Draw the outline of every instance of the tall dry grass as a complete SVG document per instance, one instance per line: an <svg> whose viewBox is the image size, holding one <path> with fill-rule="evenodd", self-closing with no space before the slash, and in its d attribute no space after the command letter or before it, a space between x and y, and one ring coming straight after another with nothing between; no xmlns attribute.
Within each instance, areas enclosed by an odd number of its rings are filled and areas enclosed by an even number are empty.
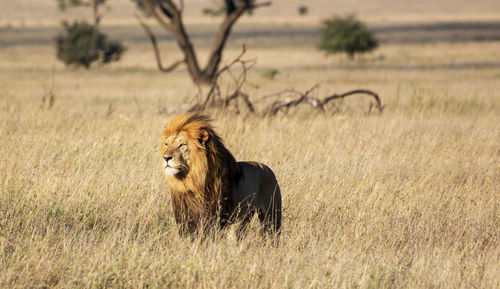
<svg viewBox="0 0 500 289"><path fill-rule="evenodd" d="M250 231L248 239L238 243L229 236L214 240L191 242L177 236L165 183L162 177L158 151L158 132L167 117L153 116L127 119L70 115L61 110L48 111L25 111L2 119L2 190L0 199L1 229L0 261L2 265L0 280L3 287L81 287L85 288L114 287L278 288L285 287L414 287L494 288L498 286L499 164L499 123L488 118L439 115L431 117L386 114L379 117L321 117L261 119L255 118L219 117L217 127L238 159L252 159L266 162L275 170L282 187L284 203L284 222L281 246L275 248L264 243Z"/></svg>
<svg viewBox="0 0 500 289"><path fill-rule="evenodd" d="M284 206L282 239L279 247L272 247L258 236L253 223L246 239L238 243L230 233L217 239L189 241L177 235L167 186L162 174L159 147L161 128L171 116L157 112L193 98L195 91L182 71L166 76L157 72L147 43L132 47L122 63L89 71L66 69L55 62L52 48L24 46L0 47L0 252L0 288L410 288L500 288L500 106L499 84L500 68L475 66L449 70L446 65L466 59L470 63L495 62L498 42L462 44L389 45L378 51L384 58L370 57L351 64L342 58L326 60L312 48L293 49L281 47L255 50L260 65L248 78L261 89L251 92L254 99L286 87L306 89L319 81L323 82L319 95L359 87L370 88L381 94L386 107L383 116L366 115L367 103L362 97L332 104L329 113L320 115L306 108L273 118L262 118L249 115L239 116L225 112L213 112L217 129L237 159L262 161L274 169L282 189ZM261 70L276 67L280 72L273 82L261 76ZM407 62L417 66L404 70L399 67ZM236 48L227 55L239 53Z"/></svg>

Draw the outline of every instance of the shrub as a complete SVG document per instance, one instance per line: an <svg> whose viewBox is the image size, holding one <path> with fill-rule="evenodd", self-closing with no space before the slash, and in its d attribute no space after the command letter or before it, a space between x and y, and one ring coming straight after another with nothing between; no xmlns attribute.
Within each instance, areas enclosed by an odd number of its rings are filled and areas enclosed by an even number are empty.
<svg viewBox="0 0 500 289"><path fill-rule="evenodd" d="M83 66L88 69L92 63L98 61L104 64L119 60L126 48L118 42L108 40L106 35L99 31L98 27L84 22L75 22L71 25L66 22L62 22L65 29L64 33L60 34L56 37L57 57L67 65Z"/></svg>
<svg viewBox="0 0 500 289"><path fill-rule="evenodd" d="M80 0L56 0L58 7L61 11L65 11L68 7L73 7L82 6L85 4ZM101 0L101 2L105 2L103 1Z"/></svg>
<svg viewBox="0 0 500 289"><path fill-rule="evenodd" d="M202 13L203 15L212 16L214 17L223 15L227 13L227 9L224 7L220 7L216 9L208 8L204 8L202 9Z"/></svg>
<svg viewBox="0 0 500 289"><path fill-rule="evenodd" d="M262 77L267 79L272 80L280 73L280 71L276 69L266 69L262 71L261 74Z"/></svg>
<svg viewBox="0 0 500 289"><path fill-rule="evenodd" d="M141 11L147 16L149 16L149 14L146 10L146 8L141 0L131 0L134 4L135 2L136 7ZM156 8L157 2L154 0L148 0L149 4L153 9Z"/></svg>
<svg viewBox="0 0 500 289"><path fill-rule="evenodd" d="M299 15L303 16L308 14L309 11L307 6L299 6L297 10Z"/></svg>
<svg viewBox="0 0 500 289"><path fill-rule="evenodd" d="M345 52L352 59L356 53L361 53L368 52L374 49L378 46L378 42L375 37L373 32L368 29L363 23L359 21L353 16L349 16L344 18L339 17L323 20L321 24L321 28L319 45L319 49L325 51L327 55L330 54Z"/></svg>

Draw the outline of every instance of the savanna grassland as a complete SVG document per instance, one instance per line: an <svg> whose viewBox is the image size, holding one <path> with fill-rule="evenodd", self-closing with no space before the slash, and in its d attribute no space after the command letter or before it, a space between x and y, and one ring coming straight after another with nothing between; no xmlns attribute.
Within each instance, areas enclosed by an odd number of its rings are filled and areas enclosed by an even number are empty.
<svg viewBox="0 0 500 289"><path fill-rule="evenodd" d="M253 222L244 241L237 242L232 231L216 239L189 241L178 236L160 157L160 132L176 106L194 100L197 91L182 68L170 74L158 73L151 48L125 7L112 7L108 25L102 20L111 37L124 37L129 50L121 62L89 70L66 68L56 60L52 41L62 14L48 14L56 5L49 1L23 18L23 5L10 7L11 19L2 18L0 36L0 288L500 288L500 43L493 29L483 33L484 23L498 23L497 1L480 1L485 9L460 9L450 1L443 1L436 11L424 6L404 8L400 1L386 1L382 7L362 6L360 14L378 29L384 41L378 51L351 61L343 56L326 57L315 49L315 30L322 15L311 0L311 15L299 19L283 2L271 11L286 13L276 20L267 13L243 20L225 53L226 61L239 54L242 42L247 44L246 58L257 58L257 65L249 73L247 90L259 110L277 98L265 96L288 87L303 91L321 82L315 97L362 87L379 93L385 106L383 115L367 114L369 100L359 96L330 104L324 115L303 106L284 114L265 118L249 114L242 105L238 116L231 107L226 111L211 111L217 130L237 159L265 162L276 172L283 196L283 228L280 245L275 248L257 235L257 223ZM389 30L407 18L420 23L456 23L460 17L473 24L444 34L441 42L434 39L442 30ZM206 57L214 19L193 15L191 28L201 58ZM171 39L161 39L166 62L181 57ZM340 4L341 12L351 11ZM475 32L485 36L478 41ZM278 72L272 80L270 71Z"/></svg>

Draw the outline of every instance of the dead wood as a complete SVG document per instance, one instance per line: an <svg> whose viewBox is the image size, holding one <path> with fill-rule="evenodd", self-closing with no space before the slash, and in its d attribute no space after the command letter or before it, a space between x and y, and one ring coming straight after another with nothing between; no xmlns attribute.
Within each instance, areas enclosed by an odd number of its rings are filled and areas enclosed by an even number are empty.
<svg viewBox="0 0 500 289"><path fill-rule="evenodd" d="M256 63L255 59L245 60L243 57L247 51L244 45L241 52L236 58L226 65L221 68L215 75L215 80L205 95L201 86L198 84L198 93L197 102L182 109L174 109L173 111L185 110L189 112L196 111L201 111L210 108L228 108L233 102L237 107L237 100L241 99L251 114L256 113L255 105L251 100L248 93L244 92L244 87L248 84L247 77L248 72ZM367 95L375 100L375 105L370 104L369 113L374 106L378 111L378 113L382 113L383 107L380 97L374 91L363 89L352 90L341 94L334 94L321 98L311 96L312 93L320 87L319 82L304 92L301 92L294 89L287 89L262 97L261 100L273 97L281 97L284 95L292 95L290 96L273 102L264 109L262 115L265 116L272 116L283 110L287 111L291 108L302 104L306 104L322 112L326 111L325 106L330 102L337 99L342 99L352 95L362 94ZM220 78L223 73L228 75L232 80L233 87L229 92L223 93L220 84ZM235 74L232 69L235 65L240 67L239 74Z"/></svg>
<svg viewBox="0 0 500 289"><path fill-rule="evenodd" d="M269 105L265 110L264 115L273 115L277 114L280 110L287 110L300 104L303 103L309 104L310 106L319 110L324 113L325 110L325 105L331 101L337 99L341 99L351 95L359 94L363 94L371 96L376 102L375 107L381 114L384 109L379 96L374 92L369 90L359 89L350 91L340 94L335 94L325 97L322 99L310 96L311 92L315 90L320 86L317 84L303 93L292 89L283 90L283 91L266 96L266 97L278 95L287 94L285 93L299 95L294 98L287 98L280 100L278 100ZM372 110L373 104L371 104L370 106L369 113Z"/></svg>

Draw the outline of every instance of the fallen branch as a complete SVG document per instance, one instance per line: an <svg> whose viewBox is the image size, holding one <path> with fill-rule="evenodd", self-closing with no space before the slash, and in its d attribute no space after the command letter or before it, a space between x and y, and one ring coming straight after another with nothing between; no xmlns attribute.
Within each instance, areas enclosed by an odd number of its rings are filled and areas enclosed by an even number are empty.
<svg viewBox="0 0 500 289"><path fill-rule="evenodd" d="M198 98L197 102L191 105L182 107L188 112L205 110L210 107L221 108L226 108L240 97L251 114L256 112L255 106L250 99L249 95L244 92L243 88L247 84L247 72L256 64L256 60L242 60L246 50L244 45L240 54L228 64L221 68L215 75L215 80L205 96L201 85L198 85ZM341 94L333 94L323 98L319 98L311 96L312 92L318 89L319 83L304 92L301 92L294 89L287 89L262 97L261 100L273 97L280 97L285 94L294 95L294 97L289 97L275 101L269 105L264 109L263 116L269 116L276 115L279 111L286 110L304 103L323 112L326 111L325 106L330 102L337 99L342 99L351 95L362 94L372 97L375 101L375 105L370 103L369 113L374 106L381 114L383 111L383 106L379 96L374 92L369 90L361 89L352 90ZM227 73L233 81L234 87L230 92L223 95L220 85L220 78L223 73ZM236 65L240 65L241 69L240 73L236 75L232 73L232 68ZM239 110L236 103L237 112Z"/></svg>
<svg viewBox="0 0 500 289"><path fill-rule="evenodd" d="M228 64L221 68L215 75L215 80L208 92L205 96L201 95L203 90L199 84L198 89L199 101L191 106L188 111L200 111L210 107L228 107L230 103L240 98L242 99L251 113L256 112L253 104L250 100L249 95L243 91L242 87L247 83L247 72L256 64L255 60L242 60L247 48L243 45L241 53L233 60ZM221 90L219 82L221 74L227 72L232 79L235 87L233 91L223 96ZM236 76L231 73L231 68L238 64L241 66L241 73Z"/></svg>
<svg viewBox="0 0 500 289"><path fill-rule="evenodd" d="M247 106L247 107L251 113L254 113L255 111L254 105L252 103L249 98L249 95L244 92L240 90L236 90L234 93L225 99L224 104L227 107L231 101L239 97L241 97Z"/></svg>
<svg viewBox="0 0 500 289"><path fill-rule="evenodd" d="M383 110L383 107L379 96L375 93L369 90L363 90L359 89L357 90L353 90L339 95L335 94L327 97L323 99L323 104L325 104L332 100L344 98L350 95L359 94L366 94L371 96L375 99L376 103L375 107L379 110L380 114Z"/></svg>
<svg viewBox="0 0 500 289"><path fill-rule="evenodd" d="M265 109L265 115L273 115L277 114L280 110L287 109L294 107L302 103L306 103L310 105L314 108L316 108L323 112L325 111L324 106L329 102L333 100L338 99L344 98L351 95L360 94L366 94L373 97L375 99L376 103L375 107L377 108L379 113L382 113L383 109L380 98L377 94L369 90L361 90L361 89L349 91L341 94L334 94L321 99L310 96L310 93L319 87L319 83L310 88L310 89L303 93L293 90L288 89L271 95L266 96L266 97L278 95L279 96L285 93L299 94L299 96L295 98L286 98L282 100L275 101ZM373 105L370 106L369 112L371 112Z"/></svg>

